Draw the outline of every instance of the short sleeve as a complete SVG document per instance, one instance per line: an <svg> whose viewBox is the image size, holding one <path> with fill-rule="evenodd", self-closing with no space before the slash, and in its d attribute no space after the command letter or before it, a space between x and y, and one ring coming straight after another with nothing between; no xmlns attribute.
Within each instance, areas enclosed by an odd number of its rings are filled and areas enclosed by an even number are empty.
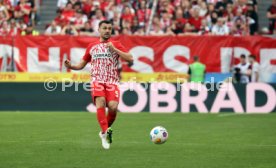
<svg viewBox="0 0 276 168"><path fill-rule="evenodd" d="M258 72L259 70L259 64L256 64L253 66L253 70L254 72Z"/></svg>
<svg viewBox="0 0 276 168"><path fill-rule="evenodd" d="M113 43L116 48L123 52L128 52L126 48L119 42L114 43L116 42Z"/></svg>
<svg viewBox="0 0 276 168"><path fill-rule="evenodd" d="M267 7L267 12L271 12L271 5L268 9Z"/></svg>
<svg viewBox="0 0 276 168"><path fill-rule="evenodd" d="M90 62L91 61L91 57L90 52L91 47L89 44L88 48L87 48L85 53L82 59L87 62Z"/></svg>

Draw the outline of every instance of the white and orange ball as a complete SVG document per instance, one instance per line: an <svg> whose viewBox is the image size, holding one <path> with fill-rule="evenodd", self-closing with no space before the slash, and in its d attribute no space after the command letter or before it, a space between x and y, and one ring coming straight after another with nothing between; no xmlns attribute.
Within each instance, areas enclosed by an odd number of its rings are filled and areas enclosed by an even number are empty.
<svg viewBox="0 0 276 168"><path fill-rule="evenodd" d="M157 126L153 128L150 133L150 137L152 142L156 144L162 144L166 142L168 138L168 131L163 127L161 126Z"/></svg>

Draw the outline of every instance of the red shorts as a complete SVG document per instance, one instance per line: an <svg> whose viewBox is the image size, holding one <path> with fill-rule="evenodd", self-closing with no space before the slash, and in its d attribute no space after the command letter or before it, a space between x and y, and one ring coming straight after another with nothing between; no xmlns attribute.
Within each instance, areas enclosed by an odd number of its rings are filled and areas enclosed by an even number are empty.
<svg viewBox="0 0 276 168"><path fill-rule="evenodd" d="M101 83L96 82L92 82L91 85L91 92L92 100L94 103L95 105L95 98L98 97L105 97L107 103L111 101L115 101L119 102L120 95L120 91L117 85L113 84Z"/></svg>

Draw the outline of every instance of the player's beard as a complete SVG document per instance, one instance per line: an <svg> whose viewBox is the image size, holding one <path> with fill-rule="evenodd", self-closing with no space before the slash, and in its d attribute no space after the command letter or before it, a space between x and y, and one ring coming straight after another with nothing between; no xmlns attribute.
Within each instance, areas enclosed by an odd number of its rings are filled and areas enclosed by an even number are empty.
<svg viewBox="0 0 276 168"><path fill-rule="evenodd" d="M103 40L106 41L112 36L109 34L104 34L102 37Z"/></svg>

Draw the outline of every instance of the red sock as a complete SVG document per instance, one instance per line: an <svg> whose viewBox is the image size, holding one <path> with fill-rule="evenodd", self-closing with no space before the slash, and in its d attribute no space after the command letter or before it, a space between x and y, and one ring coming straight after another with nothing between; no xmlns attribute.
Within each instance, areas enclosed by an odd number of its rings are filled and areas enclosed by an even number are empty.
<svg viewBox="0 0 276 168"><path fill-rule="evenodd" d="M107 118L105 113L105 109L103 106L102 108L98 108L97 111L97 118L99 123L102 130L102 134L103 133L108 129L108 125Z"/></svg>
<svg viewBox="0 0 276 168"><path fill-rule="evenodd" d="M110 127L112 125L116 118L117 112L111 111L109 109L107 117L108 125Z"/></svg>

